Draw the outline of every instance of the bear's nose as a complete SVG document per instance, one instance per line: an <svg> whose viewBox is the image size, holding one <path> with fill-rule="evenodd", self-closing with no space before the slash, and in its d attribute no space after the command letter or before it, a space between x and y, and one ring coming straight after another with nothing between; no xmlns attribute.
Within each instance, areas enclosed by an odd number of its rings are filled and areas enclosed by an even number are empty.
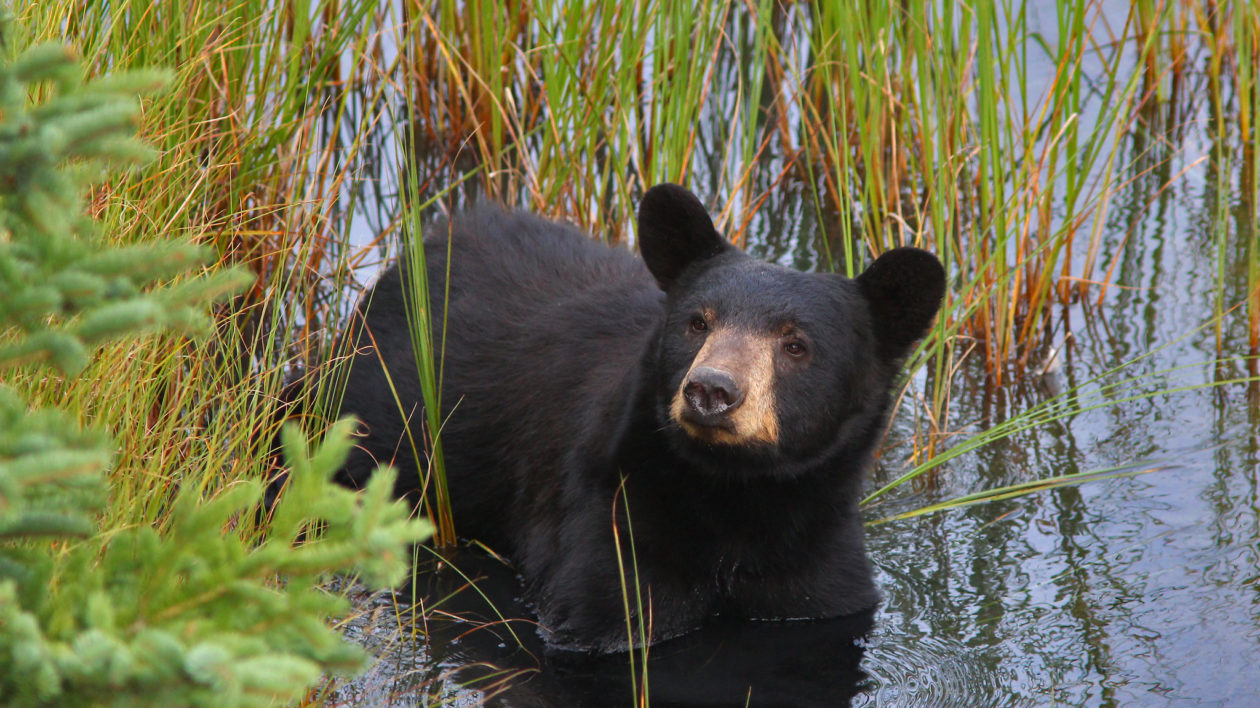
<svg viewBox="0 0 1260 708"><path fill-rule="evenodd" d="M694 369L690 374L683 390L684 397L692 410L704 416L715 416L720 415L736 407L742 402L743 394L733 377L727 372L710 367L701 366Z"/></svg>

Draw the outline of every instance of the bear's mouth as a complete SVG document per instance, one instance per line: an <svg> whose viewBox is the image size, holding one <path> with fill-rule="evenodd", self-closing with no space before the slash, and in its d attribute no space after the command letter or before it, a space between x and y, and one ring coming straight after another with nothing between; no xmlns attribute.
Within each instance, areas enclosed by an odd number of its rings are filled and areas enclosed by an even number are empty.
<svg viewBox="0 0 1260 708"><path fill-rule="evenodd" d="M690 411L685 411L676 420L679 426L690 438L709 444L738 445L745 443L745 438L738 432L736 424L729 416L721 415L705 415Z"/></svg>
<svg viewBox="0 0 1260 708"><path fill-rule="evenodd" d="M705 414L686 407L681 413L679 422L686 431L690 432L694 429L700 431L723 431L733 434L737 431L733 418L725 413Z"/></svg>

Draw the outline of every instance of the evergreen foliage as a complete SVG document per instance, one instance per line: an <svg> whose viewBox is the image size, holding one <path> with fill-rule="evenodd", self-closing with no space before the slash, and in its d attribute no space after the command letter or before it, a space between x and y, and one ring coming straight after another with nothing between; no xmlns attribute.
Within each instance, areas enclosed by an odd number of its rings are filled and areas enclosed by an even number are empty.
<svg viewBox="0 0 1260 708"><path fill-rule="evenodd" d="M108 494L102 474L111 462L111 440L100 431L80 429L66 411L29 408L16 385L0 384L0 705L264 705L298 696L324 672L352 670L363 663L362 651L343 642L326 620L346 610L344 600L318 587L328 573L353 569L370 585L396 583L406 571L410 545L429 534L429 526L392 498L393 472L383 470L359 495L332 485L329 478L349 450L349 422L335 425L324 443L310 452L295 427L283 431L284 450L292 465L289 488L274 510L270 531L259 541L241 533L264 498L260 481L235 482L211 498L191 484L174 492L164 528L133 527L102 534L93 520ZM85 82L75 57L62 46L41 44L0 65L0 372L54 367L69 377L83 371L99 342L159 329L195 334L209 328L205 304L241 288L250 276L237 269L186 277L209 253L187 243L108 244L83 210L83 190L116 164L143 162L149 151L133 134L139 108L136 95L159 87L167 78L162 72L132 72ZM12 41L12 18L0 9L0 42Z"/></svg>

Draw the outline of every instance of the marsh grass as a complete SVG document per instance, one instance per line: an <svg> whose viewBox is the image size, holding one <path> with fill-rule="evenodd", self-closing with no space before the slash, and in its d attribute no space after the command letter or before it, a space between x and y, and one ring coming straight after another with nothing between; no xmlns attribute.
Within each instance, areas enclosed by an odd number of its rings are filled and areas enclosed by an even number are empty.
<svg viewBox="0 0 1260 708"><path fill-rule="evenodd" d="M146 103L144 133L162 152L154 164L96 190L92 205L109 238L128 243L179 234L217 247L224 260L246 264L258 276L255 288L219 314L220 336L202 344L164 335L107 347L83 377L24 381L32 401L55 402L111 429L120 444L104 528L163 523L175 490L189 484L212 492L269 472L265 453L278 421L282 388L302 367L323 360L360 286L359 273L417 241L421 223L479 193L580 224L612 241L633 242L634 207L644 187L666 179L688 183L709 202L732 240L762 243L781 237L769 215L783 199L800 200L826 233L788 236L787 252L816 252L818 267L853 273L879 251L904 243L930 248L945 260L952 280L942 316L906 368L924 386L900 399L917 422L910 468L893 486L924 478L964 452L1090 405L1114 405L1195 385L1117 369L1114 379L1029 408L1024 415L970 437L956 435L952 406L962 369L980 360L986 385L999 390L1042 370L1071 335L1067 312L1106 308L1117 268L1132 245L1104 240L1117 193L1142 185L1149 207L1183 176L1180 133L1206 113L1214 145L1208 159L1215 184L1216 311L1208 318L1224 371L1213 383L1232 386L1256 375L1260 341L1260 237L1256 230L1260 119L1260 7L1257 3L1141 0L1119 14L1099 0L1054 3L1033 21L1026 5L980 0L970 4L869 2L854 12L841 3L745 0L704 3L598 0L525 4L441 0L176 3L55 1L18 4L21 20L34 36L66 38L99 70L161 65L177 72L172 90ZM433 396L440 392L441 352L430 345L416 348ZM441 421L430 417L415 452L436 457ZM453 533L439 475L427 510ZM333 378L308 398L333 402L341 388ZM312 433L326 422L312 414Z"/></svg>
<svg viewBox="0 0 1260 708"><path fill-rule="evenodd" d="M1120 13L1096 0L1054 4L1034 32L1025 5L872 2L851 13L831 4L709 3L683 23L670 3L546 4L495 21L511 31L471 33L472 21L418 7L417 56L428 57L419 90L464 97L463 102L426 97L434 140L444 134L454 149L477 151L486 190L505 200L592 226L612 240L625 237L639 189L665 178L706 182L722 225L737 242L746 238L769 191L792 179L804 183L818 213L837 214L838 230L821 244L825 262L852 275L875 253L906 242L930 248L949 261L954 284L935 338L909 368L928 364L934 373L926 420L948 421L951 377L962 348L982 357L993 387L1018 379L1045 362L1064 334L1061 311L1085 300L1103 304L1122 252L1109 252L1104 240L1115 194L1132 187L1134 170L1160 175L1160 192L1181 177L1158 170L1179 156L1175 132L1168 132L1142 154L1126 154L1123 141L1136 133L1175 129L1195 76L1206 76L1225 151L1254 156L1254 5L1141 2ZM1255 182L1239 164L1223 164L1217 175L1243 174L1240 194ZM1249 245L1242 259L1254 293L1256 255ZM1250 338L1256 339L1255 295L1247 296ZM929 457L948 430L935 430L923 443ZM1245 233L1222 233L1222 243L1249 244ZM1218 322L1239 296L1222 293ZM615 29L628 24L644 29L635 41ZM487 104L501 108L491 121L479 117ZM501 58L488 75L486 57Z"/></svg>
<svg viewBox="0 0 1260 708"><path fill-rule="evenodd" d="M434 311L429 300L430 287L425 259L421 218L421 207L414 158L409 158L407 162L410 179L406 180L408 196L403 205L405 250L402 259L411 275L406 281L407 287L404 300L424 407L423 429L428 434L421 445L413 438L411 453L416 461L416 469L425 469L421 509L433 519L437 530L434 541L439 546L452 546L457 540L446 477L441 435L442 419L442 379L449 285L450 251L451 241L447 239L446 272L442 311ZM400 404L400 411L406 419L412 418L417 412L403 410ZM414 132L404 144L415 144ZM395 401L400 398L395 390Z"/></svg>
<svg viewBox="0 0 1260 708"><path fill-rule="evenodd" d="M612 531L619 573L620 584L626 628L627 655L631 693L637 706L648 705L649 689L648 664L652 639L651 602L644 603L644 589L639 580L632 519L628 496L624 492L624 477L614 498L611 511ZM623 512L628 536L623 541L617 519ZM618 511L617 506L622 506L622 512Z"/></svg>

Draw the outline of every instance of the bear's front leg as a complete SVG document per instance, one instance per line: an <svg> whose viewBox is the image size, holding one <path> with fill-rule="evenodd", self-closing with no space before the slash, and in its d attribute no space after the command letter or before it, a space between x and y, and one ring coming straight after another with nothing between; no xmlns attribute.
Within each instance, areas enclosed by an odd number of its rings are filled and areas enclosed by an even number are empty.
<svg viewBox="0 0 1260 708"><path fill-rule="evenodd" d="M622 651L676 637L699 627L709 611L704 594L696 588L672 582L647 568L619 567L615 554L601 559L583 558L575 554L569 556L538 595L539 632L551 647L567 650L606 653Z"/></svg>
<svg viewBox="0 0 1260 708"><path fill-rule="evenodd" d="M821 543L807 553L802 553L773 562L743 564L733 578L731 593L732 605L738 614L749 619L823 619L849 615L875 608L880 599L874 583L871 565L865 552L860 519L854 514L841 524Z"/></svg>

